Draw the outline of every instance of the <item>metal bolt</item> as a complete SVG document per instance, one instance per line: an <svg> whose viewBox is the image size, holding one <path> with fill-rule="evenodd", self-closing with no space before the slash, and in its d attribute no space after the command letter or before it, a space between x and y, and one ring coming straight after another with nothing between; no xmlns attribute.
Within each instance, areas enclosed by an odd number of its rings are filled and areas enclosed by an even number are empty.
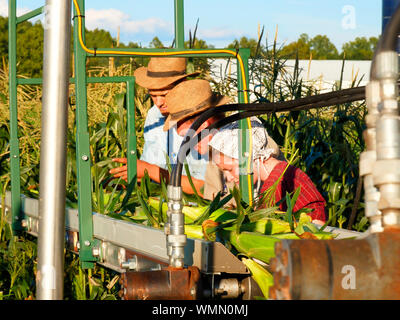
<svg viewBox="0 0 400 320"><path fill-rule="evenodd" d="M95 247L92 249L92 252L93 256L97 257L100 256L100 252L99 248Z"/></svg>
<svg viewBox="0 0 400 320"><path fill-rule="evenodd" d="M120 248L118 251L118 261L120 265L126 260L126 252L124 248Z"/></svg>
<svg viewBox="0 0 400 320"><path fill-rule="evenodd" d="M15 158L19 157L17 155L13 155L13 158L17 159Z"/></svg>
<svg viewBox="0 0 400 320"><path fill-rule="evenodd" d="M84 242L85 246L90 246L90 241L87 240Z"/></svg>
<svg viewBox="0 0 400 320"><path fill-rule="evenodd" d="M130 259L128 259L128 260L121 263L121 267L125 269L133 270L137 268L137 260L136 255L134 258Z"/></svg>
<svg viewBox="0 0 400 320"><path fill-rule="evenodd" d="M83 155L82 158L83 161L87 161L88 160L88 156L87 155Z"/></svg>
<svg viewBox="0 0 400 320"><path fill-rule="evenodd" d="M136 153L133 149L132 151L131 149L130 154L134 155Z"/></svg>
<svg viewBox="0 0 400 320"><path fill-rule="evenodd" d="M21 226L25 228L26 227L28 226L28 221L25 219L24 218L21 222Z"/></svg>

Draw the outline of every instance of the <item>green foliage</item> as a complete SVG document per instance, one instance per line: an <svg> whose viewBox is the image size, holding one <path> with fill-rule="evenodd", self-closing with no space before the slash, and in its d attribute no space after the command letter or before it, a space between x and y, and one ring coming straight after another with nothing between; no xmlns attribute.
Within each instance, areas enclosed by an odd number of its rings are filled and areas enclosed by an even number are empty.
<svg viewBox="0 0 400 320"><path fill-rule="evenodd" d="M244 36L240 38L240 40L235 39L232 43L227 46L227 48L232 48L236 49L241 48L249 48L250 50L250 57L253 58L257 57L259 52L259 47L258 42L256 39L252 38L248 38Z"/></svg>
<svg viewBox="0 0 400 320"><path fill-rule="evenodd" d="M164 48L164 46L160 39L158 37L154 37L150 43L149 42L149 47L152 48Z"/></svg>
<svg viewBox="0 0 400 320"><path fill-rule="evenodd" d="M307 34L301 34L298 40L289 44L282 48L282 56L283 56L289 59L296 59L296 55L300 59L310 59L310 57L317 60L338 59L339 57L338 51L333 43L329 39L326 35L317 35L310 39Z"/></svg>
<svg viewBox="0 0 400 320"><path fill-rule="evenodd" d="M342 45L343 54L342 52L341 57L345 57L348 60L372 60L373 55L378 42L378 38L374 37L370 37L368 40L366 37L357 37L354 41L350 41Z"/></svg>
<svg viewBox="0 0 400 320"><path fill-rule="evenodd" d="M317 60L336 59L357 60L371 60L379 39L376 37L365 38L367 37L358 37L354 40L343 44L341 54L326 35L317 35L311 39L307 34L304 33L299 36L299 39L284 46L281 51L281 56L290 59L309 59L311 58Z"/></svg>
<svg viewBox="0 0 400 320"><path fill-rule="evenodd" d="M338 51L335 46L329 39L326 35L318 35L313 38L309 41L311 52L313 59L321 60L332 59L338 59L339 57Z"/></svg>
<svg viewBox="0 0 400 320"><path fill-rule="evenodd" d="M311 51L309 36L305 33L301 34L298 40L294 42L292 42L283 47L281 52L282 56L286 57L288 59L294 59L298 56L298 59L309 59L310 57L310 49Z"/></svg>

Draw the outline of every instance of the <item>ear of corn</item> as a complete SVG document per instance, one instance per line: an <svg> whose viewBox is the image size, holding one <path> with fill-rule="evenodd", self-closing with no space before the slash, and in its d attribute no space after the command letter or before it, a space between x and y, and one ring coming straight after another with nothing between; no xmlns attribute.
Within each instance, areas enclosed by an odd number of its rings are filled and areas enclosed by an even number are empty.
<svg viewBox="0 0 400 320"><path fill-rule="evenodd" d="M285 221L277 219L271 218L262 218L260 220L242 225L241 229L242 231L257 232L268 235L275 234L283 233L287 233L291 231L289 223Z"/></svg>
<svg viewBox="0 0 400 320"><path fill-rule="evenodd" d="M197 207L191 206L183 206L183 207L182 211L185 216L185 223L192 223L199 217L204 213L207 208L206 206L201 206ZM158 211L159 209L160 204L160 200L156 198L150 197L149 199L149 203L152 208ZM164 202L162 205L162 214L166 214L168 207L167 203Z"/></svg>
<svg viewBox="0 0 400 320"><path fill-rule="evenodd" d="M270 273L258 263L255 260L243 258L242 261L246 266L249 270L254 280L256 281L260 288L265 298L268 299L269 293L269 289L274 283L272 274Z"/></svg>
<svg viewBox="0 0 400 320"><path fill-rule="evenodd" d="M221 240L225 242L226 246L236 254L245 256L242 261L250 271L252 277L259 286L265 298L268 299L269 289L273 284L273 276L262 266L252 259L254 258L266 263L270 263L271 258L275 257L275 244L283 239L333 239L334 235L328 232L320 232L317 227L311 223L312 219L306 212L290 214L291 210L284 217L289 221L277 218L274 214L276 210L258 210L256 213L249 211L249 208L239 208L235 213L217 205L219 201L218 198L208 206L192 206L184 205L182 211L185 217L185 233L189 238L200 239L211 241ZM160 204L160 200L156 198L149 198L149 206L155 210L162 210L166 215L167 207L167 203ZM292 206L292 200L288 195L287 198Z"/></svg>
<svg viewBox="0 0 400 320"><path fill-rule="evenodd" d="M221 222L226 221L231 219L235 219L237 218L237 214L233 212L227 210L223 208L221 208L211 213L211 214L208 219L217 222Z"/></svg>
<svg viewBox="0 0 400 320"><path fill-rule="evenodd" d="M274 234L273 237L277 239L287 239L289 240L294 239L292 240L301 239L305 239L305 237L301 237L305 232L304 233L296 235L295 233L290 233ZM331 233L325 232L320 232L312 233L308 232L306 233L312 234L315 238L313 239L324 240L330 240L335 238L335 235Z"/></svg>
<svg viewBox="0 0 400 320"><path fill-rule="evenodd" d="M185 234L190 238L204 239L202 226L200 225L187 224L184 228Z"/></svg>
<svg viewBox="0 0 400 320"><path fill-rule="evenodd" d="M276 242L280 241L280 239L270 236L252 232L244 232L238 233L234 230L231 231L223 230L220 233L223 239L228 241L235 247L238 252L246 254L249 257L256 258L264 262L269 263L270 259L275 256L274 247Z"/></svg>

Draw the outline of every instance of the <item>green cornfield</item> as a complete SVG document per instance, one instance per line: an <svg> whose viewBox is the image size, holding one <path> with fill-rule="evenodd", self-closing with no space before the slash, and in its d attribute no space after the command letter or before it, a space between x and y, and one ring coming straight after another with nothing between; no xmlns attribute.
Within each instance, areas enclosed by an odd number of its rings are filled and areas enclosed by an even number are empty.
<svg viewBox="0 0 400 320"><path fill-rule="evenodd" d="M359 175L359 156L365 147L362 135L365 125L366 106L361 102L334 106L317 110L270 114L260 117L269 133L280 146L286 157L308 174L328 203L329 219L328 225L358 231L365 231L369 226L363 212L362 184ZM145 179L128 195L125 182L111 179L109 170L116 166L110 159L125 156L126 144L126 110L124 102L125 84L88 84L88 123L90 138L92 189L92 207L94 211L117 218L158 227L163 223L162 211L151 207L150 199L155 196L165 199L165 184L157 185ZM0 225L0 299L35 299L35 277L37 258L37 239L30 236L14 236L6 219L6 213L2 207ZM21 161L21 193L32 198L38 198L39 189L40 134L41 102L42 90L40 86L18 86L18 123ZM250 84L258 89L254 93L256 101L286 101L319 93L312 87L302 82L297 68L290 74L283 67L285 61L275 43L262 51L250 66ZM65 260L65 300L118 299L119 274L98 266L91 270L81 270L77 256L66 251ZM0 194L4 202L5 191L10 189L9 143L8 72L4 64L0 71ZM75 115L74 86L70 84L67 169L67 206L77 208L77 184L75 160ZM135 93L137 147L140 156L143 145L143 129L145 116L151 105L150 97L138 86ZM220 81L214 80L216 75L209 72L210 68L202 66L200 77L211 81L216 91L235 97L236 75L227 70L221 70L222 76ZM247 223L253 223L257 217L267 218L270 212L253 212L239 206L236 213L236 222L223 225L228 228L237 223L237 231ZM116 68L94 67L88 72L92 76L128 76L133 74L132 65L127 64ZM202 207L213 207L195 219L195 225L203 225L213 211L221 207L221 203L204 201L196 195L185 196L185 203L196 202ZM218 229L218 225L211 228L204 234L211 239ZM331 90L339 90L343 84L339 81ZM291 214L287 214L285 222L291 225ZM240 240L238 235L228 241L234 243ZM358 86L360 79L354 79L352 86ZM239 197L237 189L232 196ZM250 216L249 221L245 221L245 215ZM246 264L251 268L251 262L246 260Z"/></svg>

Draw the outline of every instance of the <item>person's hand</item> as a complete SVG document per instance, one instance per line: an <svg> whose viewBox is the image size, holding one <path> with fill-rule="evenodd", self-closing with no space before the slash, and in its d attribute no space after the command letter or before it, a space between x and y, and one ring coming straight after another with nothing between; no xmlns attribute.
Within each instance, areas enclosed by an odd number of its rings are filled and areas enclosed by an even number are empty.
<svg viewBox="0 0 400 320"><path fill-rule="evenodd" d="M313 219L315 220L312 220L312 223L323 226L325 223L326 222L317 219Z"/></svg>
<svg viewBox="0 0 400 320"><path fill-rule="evenodd" d="M119 163L124 164L123 166L111 169L109 172L109 173L113 175L114 178L121 178L127 182L128 178L127 162L127 158L113 158L112 161L115 162Z"/></svg>

